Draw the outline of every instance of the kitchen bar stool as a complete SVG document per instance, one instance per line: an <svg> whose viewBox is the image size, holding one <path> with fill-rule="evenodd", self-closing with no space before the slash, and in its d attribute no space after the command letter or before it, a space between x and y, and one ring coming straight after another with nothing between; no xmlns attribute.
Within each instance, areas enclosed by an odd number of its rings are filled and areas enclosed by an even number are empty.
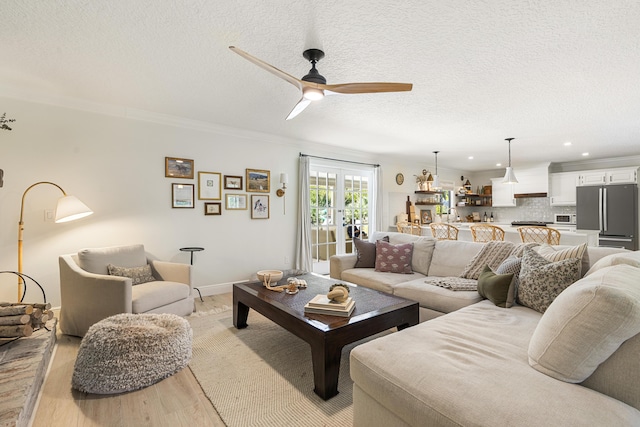
<svg viewBox="0 0 640 427"><path fill-rule="evenodd" d="M497 226L489 224L478 224L476 225L471 225L470 228L474 243L475 242L502 241L504 241L505 231L501 228Z"/></svg>
<svg viewBox="0 0 640 427"><path fill-rule="evenodd" d="M517 228L523 243L528 243L532 242L537 243L546 243L550 245L560 245L560 232L553 228L542 226L523 226Z"/></svg>
<svg viewBox="0 0 640 427"><path fill-rule="evenodd" d="M439 240L458 240L458 235L459 229L456 227L446 223L431 223L430 226L433 237Z"/></svg>

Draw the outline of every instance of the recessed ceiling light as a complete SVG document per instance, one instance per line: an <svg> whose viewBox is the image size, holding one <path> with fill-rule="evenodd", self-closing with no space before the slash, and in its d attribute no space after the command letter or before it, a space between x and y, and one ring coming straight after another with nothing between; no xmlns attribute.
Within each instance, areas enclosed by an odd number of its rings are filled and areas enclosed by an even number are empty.
<svg viewBox="0 0 640 427"><path fill-rule="evenodd" d="M563 145L566 146L571 146L572 144L572 142L568 141L566 143L565 141Z"/></svg>
<svg viewBox="0 0 640 427"><path fill-rule="evenodd" d="M469 160L473 160L475 158L473 156L469 156L468 158Z"/></svg>
<svg viewBox="0 0 640 427"><path fill-rule="evenodd" d="M588 152L584 152L583 151L582 156L589 156L589 153Z"/></svg>
<svg viewBox="0 0 640 427"><path fill-rule="evenodd" d="M497 163L496 166L497 167L501 167L501 163Z"/></svg>

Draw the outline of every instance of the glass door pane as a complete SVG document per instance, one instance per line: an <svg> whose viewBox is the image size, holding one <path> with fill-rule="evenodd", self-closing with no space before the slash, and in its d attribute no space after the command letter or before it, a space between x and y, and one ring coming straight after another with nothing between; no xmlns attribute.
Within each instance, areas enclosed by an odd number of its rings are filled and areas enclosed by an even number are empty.
<svg viewBox="0 0 640 427"><path fill-rule="evenodd" d="M329 274L329 260L332 255L354 252L353 237L368 238L369 230L369 207L368 202L372 173L367 171L349 170L316 165L311 164L310 173L310 215L311 219L313 268L316 273Z"/></svg>

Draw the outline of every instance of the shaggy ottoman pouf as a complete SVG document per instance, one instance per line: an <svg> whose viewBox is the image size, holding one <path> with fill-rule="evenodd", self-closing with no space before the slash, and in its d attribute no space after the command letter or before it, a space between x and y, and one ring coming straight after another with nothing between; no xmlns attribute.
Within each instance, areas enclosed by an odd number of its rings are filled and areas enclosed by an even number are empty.
<svg viewBox="0 0 640 427"><path fill-rule="evenodd" d="M83 392L99 394L115 394L144 388L168 377L187 366L192 356L192 330L187 320L174 314L119 314L107 318L91 326L81 343L75 364L72 379L72 387Z"/></svg>

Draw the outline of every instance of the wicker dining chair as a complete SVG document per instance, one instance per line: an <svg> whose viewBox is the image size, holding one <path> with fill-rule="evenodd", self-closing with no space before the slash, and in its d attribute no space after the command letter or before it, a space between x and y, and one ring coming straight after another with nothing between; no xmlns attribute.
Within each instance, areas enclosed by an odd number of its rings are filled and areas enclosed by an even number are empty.
<svg viewBox="0 0 640 427"><path fill-rule="evenodd" d="M404 221L400 222L399 221L396 225L398 230L398 232L408 234L416 235L418 236L422 235L422 229L420 225L416 223L411 223Z"/></svg>
<svg viewBox="0 0 640 427"><path fill-rule="evenodd" d="M479 224L470 226L470 228L474 243L475 242L502 241L504 241L505 231L501 228L497 226L490 224Z"/></svg>
<svg viewBox="0 0 640 427"><path fill-rule="evenodd" d="M536 243L546 243L550 245L560 245L560 232L556 229L543 226L522 226L517 228L523 243L535 242Z"/></svg>
<svg viewBox="0 0 640 427"><path fill-rule="evenodd" d="M430 226L433 237L439 240L458 240L458 235L459 229L452 225L445 223L431 223Z"/></svg>

